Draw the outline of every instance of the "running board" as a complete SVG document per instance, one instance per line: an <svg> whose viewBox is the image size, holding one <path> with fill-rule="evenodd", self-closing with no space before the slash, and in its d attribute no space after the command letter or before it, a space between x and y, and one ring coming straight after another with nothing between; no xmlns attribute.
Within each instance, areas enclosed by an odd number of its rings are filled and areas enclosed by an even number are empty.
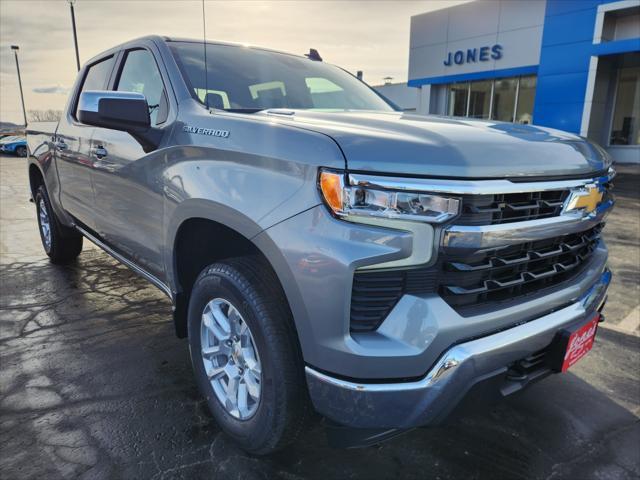
<svg viewBox="0 0 640 480"><path fill-rule="evenodd" d="M104 243L104 242L88 231L76 223L74 226L81 234L108 254L126 266L133 271L147 280L162 291L174 302L174 295L170 288L159 279L123 256Z"/></svg>

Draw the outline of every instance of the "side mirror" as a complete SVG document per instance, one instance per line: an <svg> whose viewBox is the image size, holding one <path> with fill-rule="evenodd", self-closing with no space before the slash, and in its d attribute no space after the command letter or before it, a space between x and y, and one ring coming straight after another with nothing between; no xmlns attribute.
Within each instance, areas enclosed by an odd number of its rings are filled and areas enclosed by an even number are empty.
<svg viewBox="0 0 640 480"><path fill-rule="evenodd" d="M146 153L156 149L162 136L162 130L151 128L148 104L144 95L139 93L131 92L103 91L84 91L80 96L78 107L78 119L81 123L98 127L122 131L129 133L140 143Z"/></svg>

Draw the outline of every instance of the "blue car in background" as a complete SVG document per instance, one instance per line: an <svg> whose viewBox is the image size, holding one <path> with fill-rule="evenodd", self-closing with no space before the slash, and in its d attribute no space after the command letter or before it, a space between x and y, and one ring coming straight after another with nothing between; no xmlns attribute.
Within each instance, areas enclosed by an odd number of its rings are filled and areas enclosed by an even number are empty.
<svg viewBox="0 0 640 480"><path fill-rule="evenodd" d="M19 157L27 157L27 145L26 138L21 136L9 136L4 138L0 139L0 153L10 153L14 154Z"/></svg>

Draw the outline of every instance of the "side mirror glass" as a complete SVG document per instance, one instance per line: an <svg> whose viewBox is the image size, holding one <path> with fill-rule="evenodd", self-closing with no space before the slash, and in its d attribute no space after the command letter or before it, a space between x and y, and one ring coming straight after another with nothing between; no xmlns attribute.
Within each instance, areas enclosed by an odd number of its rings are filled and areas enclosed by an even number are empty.
<svg viewBox="0 0 640 480"><path fill-rule="evenodd" d="M129 133L141 144L146 153L158 147L162 132L151 127L148 103L144 95L139 93L131 92L105 91L86 91L81 93L78 106L78 120L84 124L104 128L122 131Z"/></svg>

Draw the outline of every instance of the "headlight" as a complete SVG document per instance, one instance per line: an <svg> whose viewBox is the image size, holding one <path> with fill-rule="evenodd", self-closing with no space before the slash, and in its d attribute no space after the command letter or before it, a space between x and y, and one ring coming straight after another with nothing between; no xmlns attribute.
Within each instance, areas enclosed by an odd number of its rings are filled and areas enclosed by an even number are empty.
<svg viewBox="0 0 640 480"><path fill-rule="evenodd" d="M357 220L351 217L377 217L434 223L442 223L458 215L460 208L460 202L459 198L454 198L422 192L415 192L389 188L379 188L363 185L345 185L345 174L326 170L320 170L319 186L325 202L335 215L348 219Z"/></svg>

